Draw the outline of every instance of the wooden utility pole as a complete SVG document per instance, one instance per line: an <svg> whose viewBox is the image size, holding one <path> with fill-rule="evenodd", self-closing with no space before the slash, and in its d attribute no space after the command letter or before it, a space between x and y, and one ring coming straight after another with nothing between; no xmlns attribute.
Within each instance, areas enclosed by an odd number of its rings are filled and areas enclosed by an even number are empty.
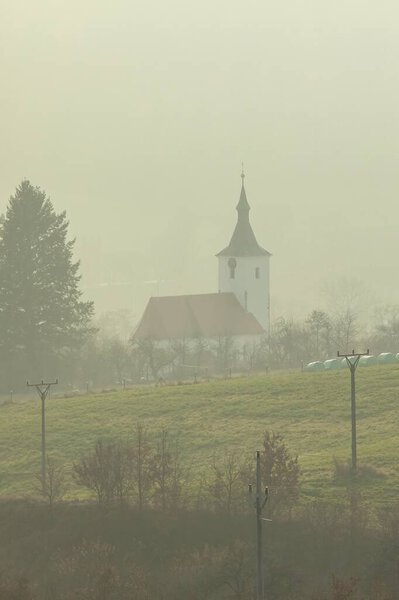
<svg viewBox="0 0 399 600"><path fill-rule="evenodd" d="M265 488L264 494L262 494L261 485L260 451L256 451L256 493L254 505L256 512L256 528L257 546L256 567L256 590L257 594L256 596L257 600L264 600L264 583L263 560L262 520L268 520L262 517L262 511L268 499L268 487ZM249 485L249 491L250 499L252 499L252 485Z"/></svg>
<svg viewBox="0 0 399 600"><path fill-rule="evenodd" d="M46 483L46 444L45 409L45 402L46 398L50 391L52 385L58 385L58 379L54 382L44 382L43 380L39 383L35 383L31 384L27 382L27 387L35 387L39 396L41 400L41 476L43 492L45 491Z"/></svg>
<svg viewBox="0 0 399 600"><path fill-rule="evenodd" d="M361 356L365 356L369 355L369 350L364 353L356 353L353 349L351 354L348 354L337 352L337 357L345 358L351 374L351 420L352 432L351 436L352 446L352 473L356 475L357 469L357 451L356 428L356 404L355 381L355 373Z"/></svg>

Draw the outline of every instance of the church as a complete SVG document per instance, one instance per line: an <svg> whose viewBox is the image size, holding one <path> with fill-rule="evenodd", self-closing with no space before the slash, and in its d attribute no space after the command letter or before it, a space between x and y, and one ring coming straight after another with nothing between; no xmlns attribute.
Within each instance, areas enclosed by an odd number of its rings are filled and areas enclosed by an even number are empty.
<svg viewBox="0 0 399 600"><path fill-rule="evenodd" d="M270 312L269 265L271 254L258 244L249 219L250 206L247 199L244 183L245 174L241 173L241 192L237 207L237 222L229 244L216 255L218 262L218 293L156 297L151 297L146 307L143 315L133 335L133 339L139 340L148 339L164 344L183 340L187 341L201 338L208 341L214 341L222 338L231 338L239 349L258 343L270 333Z"/></svg>

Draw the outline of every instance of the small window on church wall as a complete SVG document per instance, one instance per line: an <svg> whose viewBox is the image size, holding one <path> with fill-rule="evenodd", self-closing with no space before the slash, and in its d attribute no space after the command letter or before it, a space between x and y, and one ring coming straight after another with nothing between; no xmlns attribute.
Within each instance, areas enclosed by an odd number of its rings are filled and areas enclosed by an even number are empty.
<svg viewBox="0 0 399 600"><path fill-rule="evenodd" d="M228 262L228 264L230 275L230 279L234 279L235 277L235 272L237 264L235 259L234 258L230 258Z"/></svg>
<svg viewBox="0 0 399 600"><path fill-rule="evenodd" d="M257 267L255 269L255 278L258 279L260 278L260 269L261 268Z"/></svg>

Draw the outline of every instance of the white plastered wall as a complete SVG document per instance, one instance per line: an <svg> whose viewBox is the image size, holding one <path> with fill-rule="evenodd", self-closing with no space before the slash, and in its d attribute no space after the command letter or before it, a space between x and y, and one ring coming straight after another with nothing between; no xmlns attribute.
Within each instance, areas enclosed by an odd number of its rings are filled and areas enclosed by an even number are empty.
<svg viewBox="0 0 399 600"><path fill-rule="evenodd" d="M265 330L266 334L269 334L270 328L270 273L269 256L265 255L261 255L256 257L234 257L222 256L218 257L219 261L219 277L218 288L219 292L233 292L236 296L240 303L248 312L252 313ZM230 275L229 259L234 258L236 262L235 275L232 279ZM259 268L259 278L256 278L256 269Z"/></svg>

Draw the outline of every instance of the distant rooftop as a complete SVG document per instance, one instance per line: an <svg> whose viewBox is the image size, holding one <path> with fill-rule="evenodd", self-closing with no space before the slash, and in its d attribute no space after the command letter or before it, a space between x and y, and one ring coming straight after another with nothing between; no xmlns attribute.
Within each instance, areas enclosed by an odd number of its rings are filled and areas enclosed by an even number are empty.
<svg viewBox="0 0 399 600"><path fill-rule="evenodd" d="M150 298L142 318L133 335L133 339L162 339L229 336L244 335L260 335L266 332L252 314L245 311L233 293L214 293L208 294L157 297Z"/></svg>

